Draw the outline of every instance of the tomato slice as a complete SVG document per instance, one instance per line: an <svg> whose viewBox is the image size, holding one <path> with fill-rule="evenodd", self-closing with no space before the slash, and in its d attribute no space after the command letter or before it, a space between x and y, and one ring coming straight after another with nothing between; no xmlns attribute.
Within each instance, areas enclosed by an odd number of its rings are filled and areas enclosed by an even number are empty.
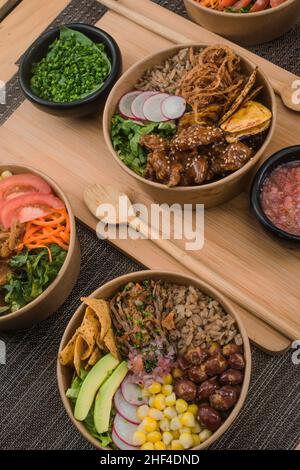
<svg viewBox="0 0 300 470"><path fill-rule="evenodd" d="M0 209L5 203L7 201L25 194L35 192L47 194L52 193L51 188L45 180L39 176L32 174L19 174L11 176L0 181Z"/></svg>
<svg viewBox="0 0 300 470"><path fill-rule="evenodd" d="M37 192L32 192L21 196L15 197L5 202L0 212L0 219L4 228L10 228L14 220L17 220L22 223L24 223L46 215L53 211L53 209L61 209L65 208L64 202L52 194L44 194Z"/></svg>
<svg viewBox="0 0 300 470"><path fill-rule="evenodd" d="M286 1L287 0L270 0L270 4L272 8L274 8L280 5Z"/></svg>
<svg viewBox="0 0 300 470"><path fill-rule="evenodd" d="M237 10L239 10L246 7L250 4L252 0L240 0L235 3L234 2L233 8Z"/></svg>
<svg viewBox="0 0 300 470"><path fill-rule="evenodd" d="M236 1L237 0L220 0L219 3L220 7L225 8L232 6Z"/></svg>
<svg viewBox="0 0 300 470"><path fill-rule="evenodd" d="M257 12L265 10L266 8L269 4L269 0L256 0L256 1L252 7L251 6L250 12Z"/></svg>

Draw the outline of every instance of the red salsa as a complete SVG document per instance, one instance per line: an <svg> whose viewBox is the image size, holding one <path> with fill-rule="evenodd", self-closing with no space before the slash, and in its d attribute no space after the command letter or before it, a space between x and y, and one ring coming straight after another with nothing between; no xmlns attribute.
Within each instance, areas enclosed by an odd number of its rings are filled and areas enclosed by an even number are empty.
<svg viewBox="0 0 300 470"><path fill-rule="evenodd" d="M285 164L275 169L265 181L261 193L261 202L264 213L276 227L290 234L300 236L300 162L296 162L294 163Z"/></svg>

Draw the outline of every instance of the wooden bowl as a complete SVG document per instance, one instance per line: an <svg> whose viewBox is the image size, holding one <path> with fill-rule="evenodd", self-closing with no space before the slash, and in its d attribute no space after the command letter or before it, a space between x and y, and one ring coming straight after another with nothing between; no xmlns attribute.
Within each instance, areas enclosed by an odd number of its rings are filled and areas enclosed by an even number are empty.
<svg viewBox="0 0 300 470"><path fill-rule="evenodd" d="M103 131L106 144L115 160L118 164L125 172L136 180L144 191L148 193L154 201L163 203L196 204L205 204L206 208L217 206L228 201L243 191L244 191L252 175L271 140L274 134L277 114L276 107L276 99L272 88L265 74L259 68L257 79L257 83L264 86L264 90L262 96L262 102L273 111L273 120L265 141L263 145L255 155L244 167L230 175L218 181L212 183L199 186L179 187L171 188L163 184L148 180L138 175L124 164L120 159L113 147L111 140L111 120L117 109L119 101L124 94L132 90L139 79L144 73L148 69L163 62L183 48L190 47L200 48L208 46L204 44L192 44L188 45L179 45L166 49L147 57L131 67L118 81L112 90L106 103L103 118ZM242 57L242 65L245 70L250 76L256 65L244 57Z"/></svg>
<svg viewBox="0 0 300 470"><path fill-rule="evenodd" d="M129 282L140 282L147 279L160 280L183 285L190 285L198 288L221 303L227 313L231 314L236 321L240 333L243 339L246 364L244 380L240 397L235 407L228 418L220 428L205 442L196 448L198 451L208 447L227 431L237 417L245 401L248 391L251 375L251 352L249 340L244 326L239 316L229 302L213 288L195 278L183 274L160 271L152 271L148 270L121 276L105 284L91 294L91 297L108 299L112 296L123 286ZM75 426L86 439L97 448L103 450L108 450L101 447L99 441L90 435L83 424L75 419L73 413L73 405L66 396L66 391L70 386L73 374L73 370L63 365L62 367L58 359L57 364L57 376L60 395L68 415ZM81 323L85 312L85 305L81 304L71 319L62 338L59 349L59 353L61 352L73 335Z"/></svg>
<svg viewBox="0 0 300 470"><path fill-rule="evenodd" d="M45 174L31 167L27 167L16 165L0 165L0 172L8 170L14 174L27 173L35 174L43 178L50 185L54 192L65 204L69 215L70 221L71 233L69 249L64 263L57 276L47 289L38 297L24 307L15 312L0 316L0 331L7 331L27 328L51 316L62 305L69 295L78 277L80 268L80 247L76 232L75 218L69 200L57 184Z"/></svg>
<svg viewBox="0 0 300 470"><path fill-rule="evenodd" d="M240 13L232 13L221 11L217 11L200 5L193 0L183 0L187 11L190 17L197 23L207 29L227 38L236 43L243 45L254 45L273 40L289 31L297 22L300 18L299 0L288 0L278 7L255 13L244 14Z"/></svg>

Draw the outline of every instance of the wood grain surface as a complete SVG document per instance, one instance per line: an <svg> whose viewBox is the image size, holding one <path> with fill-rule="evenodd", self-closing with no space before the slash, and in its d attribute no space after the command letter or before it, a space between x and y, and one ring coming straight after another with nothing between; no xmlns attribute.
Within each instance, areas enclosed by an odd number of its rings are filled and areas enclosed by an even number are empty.
<svg viewBox="0 0 300 470"><path fill-rule="evenodd" d="M88 183L108 183L130 192L134 202L152 202L137 187L133 180L119 170L105 146L102 137L101 116L75 120L55 118L39 111L26 101L0 129L1 149L1 162L17 162L34 166L52 176L70 196L76 215L91 228L95 228L96 221L88 212L83 203L82 193ZM205 248L195 255L199 260L203 260L210 268L253 296L276 315L285 319L296 331L300 331L299 299L299 252L289 251L268 237L260 227L249 210L248 197L245 193L221 207L206 211ZM0 68L7 80L16 72L15 62L21 54L68 2L63 0L44 1L37 16L37 4L42 5L36 0L24 0L3 22L3 27L0 31L0 45L12 36L16 25L20 26L17 41L9 41L7 48L1 48ZM97 24L115 37L121 47L125 69L148 54L169 46L170 42L140 27L112 12L108 12ZM134 6L138 11L191 37L191 41L214 43L224 40L188 21L146 0L122 0L123 5ZM114 245L148 267L158 269L169 269L188 272L148 241L118 240ZM241 308L236 307L244 320L250 338L263 349L274 353L284 351L289 345L289 340ZM298 143L299 116L286 110L278 100L279 114L276 135L267 152L266 157L279 148ZM295 76L254 55L255 62L274 78L284 82L292 81ZM247 52L248 56L253 59L253 54ZM34 14L34 21L28 14ZM184 242L177 242L183 247Z"/></svg>
<svg viewBox="0 0 300 470"><path fill-rule="evenodd" d="M21 1L19 0L0 0L0 21L4 18L7 13L19 2Z"/></svg>

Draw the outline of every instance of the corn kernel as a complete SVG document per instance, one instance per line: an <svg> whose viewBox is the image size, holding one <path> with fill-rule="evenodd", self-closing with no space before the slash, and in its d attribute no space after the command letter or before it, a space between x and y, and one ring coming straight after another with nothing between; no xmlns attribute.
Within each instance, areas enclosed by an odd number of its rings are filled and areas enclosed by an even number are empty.
<svg viewBox="0 0 300 470"><path fill-rule="evenodd" d="M183 425L183 426L192 427L195 425L195 418L193 414L190 412L188 411L182 414L181 421Z"/></svg>
<svg viewBox="0 0 300 470"><path fill-rule="evenodd" d="M137 412L137 416L141 421L147 416L148 416L149 411L149 407L147 405L143 405L139 407L138 406Z"/></svg>
<svg viewBox="0 0 300 470"><path fill-rule="evenodd" d="M155 442L154 445L154 449L157 450L166 450L167 447L166 446L162 441L158 441L160 442Z"/></svg>
<svg viewBox="0 0 300 470"><path fill-rule="evenodd" d="M142 397L145 398L151 397L150 396L151 394L150 393L147 389L143 389L142 392Z"/></svg>
<svg viewBox="0 0 300 470"><path fill-rule="evenodd" d="M179 438L179 440L181 444L184 449L188 449L192 447L193 445L193 438L191 434L192 433L182 433Z"/></svg>
<svg viewBox="0 0 300 470"><path fill-rule="evenodd" d="M173 439L173 436L171 432L167 431L168 432L163 432L162 437L163 442L167 447L170 444Z"/></svg>
<svg viewBox="0 0 300 470"><path fill-rule="evenodd" d="M172 431L171 431L173 436L173 440L175 440L179 439L180 433L180 431L178 430L174 430Z"/></svg>
<svg viewBox="0 0 300 470"><path fill-rule="evenodd" d="M167 396L165 400L166 406L174 406L176 403L176 396L174 392L171 393L171 394Z"/></svg>
<svg viewBox="0 0 300 470"><path fill-rule="evenodd" d="M172 374L173 378L181 378L183 374L182 370L178 368L174 368L172 371Z"/></svg>
<svg viewBox="0 0 300 470"><path fill-rule="evenodd" d="M142 432L138 431L135 431L133 435L133 445L135 446L139 446L143 445L146 441L146 434Z"/></svg>
<svg viewBox="0 0 300 470"><path fill-rule="evenodd" d="M163 385L162 387L162 391L163 395L167 396L166 397L171 395L173 391L173 386L171 385Z"/></svg>
<svg viewBox="0 0 300 470"><path fill-rule="evenodd" d="M201 432L202 430L201 426L200 425L197 421L195 421L195 425L193 426L191 430L193 434L194 433L198 433L197 434Z"/></svg>
<svg viewBox="0 0 300 470"><path fill-rule="evenodd" d="M150 442L148 442L144 443L141 447L141 450L154 450L154 444Z"/></svg>
<svg viewBox="0 0 300 470"><path fill-rule="evenodd" d="M215 342L212 342L210 345L209 349L208 351L211 356L214 352L215 352L219 350L220 350L220 346L219 343Z"/></svg>
<svg viewBox="0 0 300 470"><path fill-rule="evenodd" d="M147 434L147 441L155 443L156 442L161 441L162 437L161 433L158 431L153 431Z"/></svg>
<svg viewBox="0 0 300 470"><path fill-rule="evenodd" d="M164 410L165 406L165 397L164 395L160 393L161 394L156 395L154 401L154 408L156 408L161 411Z"/></svg>
<svg viewBox="0 0 300 470"><path fill-rule="evenodd" d="M187 427L183 427L179 429L180 434L185 433L191 433L191 429Z"/></svg>
<svg viewBox="0 0 300 470"><path fill-rule="evenodd" d="M137 428L137 431L144 432L144 428L142 423L140 423Z"/></svg>
<svg viewBox="0 0 300 470"><path fill-rule="evenodd" d="M200 432L199 437L201 443L205 442L205 441L211 437L212 433L210 430L206 429L204 429L204 430Z"/></svg>
<svg viewBox="0 0 300 470"><path fill-rule="evenodd" d="M191 404L190 406L189 404L187 411L191 413L195 416L196 416L198 410L198 406L195 404Z"/></svg>
<svg viewBox="0 0 300 470"><path fill-rule="evenodd" d="M175 406L178 413L184 413L187 409L188 408L188 404L185 400L181 399L177 399L176 402Z"/></svg>
<svg viewBox="0 0 300 470"><path fill-rule="evenodd" d="M159 425L160 429L163 431L169 431L170 429L170 421L166 418L162 418L164 419L160 420Z"/></svg>
<svg viewBox="0 0 300 470"><path fill-rule="evenodd" d="M201 444L200 438L199 438L198 434L194 433L192 434L193 442L193 447L195 447Z"/></svg>
<svg viewBox="0 0 300 470"><path fill-rule="evenodd" d="M147 389L150 393L154 395L155 394L156 394L160 393L161 389L161 384L159 382L155 382L155 380Z"/></svg>
<svg viewBox="0 0 300 470"><path fill-rule="evenodd" d="M168 406L168 407L164 409L164 416L169 419L171 419L177 416L177 412L174 406Z"/></svg>
<svg viewBox="0 0 300 470"><path fill-rule="evenodd" d="M149 399L148 403L150 407L153 407L154 405L155 396L151 396Z"/></svg>
<svg viewBox="0 0 300 470"><path fill-rule="evenodd" d="M155 420L158 421L162 420L164 417L164 416L163 412L155 408L150 408L149 411L148 416L149 416Z"/></svg>
<svg viewBox="0 0 300 470"><path fill-rule="evenodd" d="M178 416L173 418L172 419L170 425L170 429L175 431L181 428L182 428L182 424L179 417Z"/></svg>
<svg viewBox="0 0 300 470"><path fill-rule="evenodd" d="M13 175L10 171L6 170L7 171L3 171L1 174L1 178L3 179L13 176Z"/></svg>
<svg viewBox="0 0 300 470"><path fill-rule="evenodd" d="M142 426L144 430L146 433L154 431L157 429L157 423L154 419L150 417L145 417L142 422Z"/></svg>
<svg viewBox="0 0 300 470"><path fill-rule="evenodd" d="M164 376L163 379L163 383L167 385L173 384L171 383L173 382L172 375L170 374L168 374Z"/></svg>
<svg viewBox="0 0 300 470"><path fill-rule="evenodd" d="M173 440L171 444L171 450L184 450L184 448L179 440Z"/></svg>

